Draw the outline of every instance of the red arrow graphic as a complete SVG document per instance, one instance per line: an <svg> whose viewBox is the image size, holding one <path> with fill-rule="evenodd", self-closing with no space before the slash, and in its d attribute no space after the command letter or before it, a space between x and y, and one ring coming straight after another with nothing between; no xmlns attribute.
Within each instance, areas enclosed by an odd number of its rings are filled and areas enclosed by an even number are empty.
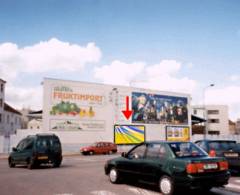
<svg viewBox="0 0 240 195"><path fill-rule="evenodd" d="M126 110L123 110L122 112L127 120L129 119L132 114L132 110L129 110L129 96L126 96Z"/></svg>

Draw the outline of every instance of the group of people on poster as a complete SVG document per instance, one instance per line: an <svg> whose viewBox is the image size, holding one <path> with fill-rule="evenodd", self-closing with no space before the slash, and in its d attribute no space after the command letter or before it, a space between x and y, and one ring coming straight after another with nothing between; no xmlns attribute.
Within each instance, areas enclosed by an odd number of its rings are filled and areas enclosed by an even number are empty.
<svg viewBox="0 0 240 195"><path fill-rule="evenodd" d="M182 124L187 124L188 122L187 98L183 97L166 96L162 95L150 94L136 92L132 92L132 108L133 112L132 121L134 123L152 123L156 124L159 123Z"/></svg>

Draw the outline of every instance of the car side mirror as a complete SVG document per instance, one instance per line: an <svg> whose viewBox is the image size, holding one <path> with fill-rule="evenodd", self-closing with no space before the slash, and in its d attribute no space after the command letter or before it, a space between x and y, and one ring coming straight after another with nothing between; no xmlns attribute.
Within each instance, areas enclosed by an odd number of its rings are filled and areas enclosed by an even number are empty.
<svg viewBox="0 0 240 195"><path fill-rule="evenodd" d="M17 148L13 147L12 150L12 151L17 152L18 151Z"/></svg>
<svg viewBox="0 0 240 195"><path fill-rule="evenodd" d="M125 158L127 158L127 153L126 152L122 152L121 156Z"/></svg>

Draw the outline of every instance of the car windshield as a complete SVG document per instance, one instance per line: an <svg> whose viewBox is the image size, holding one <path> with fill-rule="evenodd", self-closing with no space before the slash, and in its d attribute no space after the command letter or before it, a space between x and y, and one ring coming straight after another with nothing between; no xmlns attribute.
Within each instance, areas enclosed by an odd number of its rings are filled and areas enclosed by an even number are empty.
<svg viewBox="0 0 240 195"><path fill-rule="evenodd" d="M199 147L192 143L188 142L178 142L176 143L169 143L169 145L171 149L175 155L177 157L181 157L179 158L186 157L200 157L207 156L207 153L206 153L199 148Z"/></svg>
<svg viewBox="0 0 240 195"><path fill-rule="evenodd" d="M209 145L210 150L230 150L236 147L236 142L234 141L211 141L210 140Z"/></svg>
<svg viewBox="0 0 240 195"><path fill-rule="evenodd" d="M89 146L95 147L99 144L98 143L94 143L91 145Z"/></svg>

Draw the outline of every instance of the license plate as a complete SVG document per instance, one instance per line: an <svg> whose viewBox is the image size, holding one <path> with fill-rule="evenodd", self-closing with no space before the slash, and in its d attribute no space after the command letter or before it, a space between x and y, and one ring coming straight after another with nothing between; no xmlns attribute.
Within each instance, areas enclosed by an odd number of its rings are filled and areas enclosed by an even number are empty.
<svg viewBox="0 0 240 195"><path fill-rule="evenodd" d="M44 160L48 159L48 156L39 156L38 159L40 160Z"/></svg>
<svg viewBox="0 0 240 195"><path fill-rule="evenodd" d="M227 157L239 157L239 154L237 153L225 153L224 156Z"/></svg>
<svg viewBox="0 0 240 195"><path fill-rule="evenodd" d="M218 168L218 165L214 163L215 164L204 164L204 168L205 170L216 169Z"/></svg>

